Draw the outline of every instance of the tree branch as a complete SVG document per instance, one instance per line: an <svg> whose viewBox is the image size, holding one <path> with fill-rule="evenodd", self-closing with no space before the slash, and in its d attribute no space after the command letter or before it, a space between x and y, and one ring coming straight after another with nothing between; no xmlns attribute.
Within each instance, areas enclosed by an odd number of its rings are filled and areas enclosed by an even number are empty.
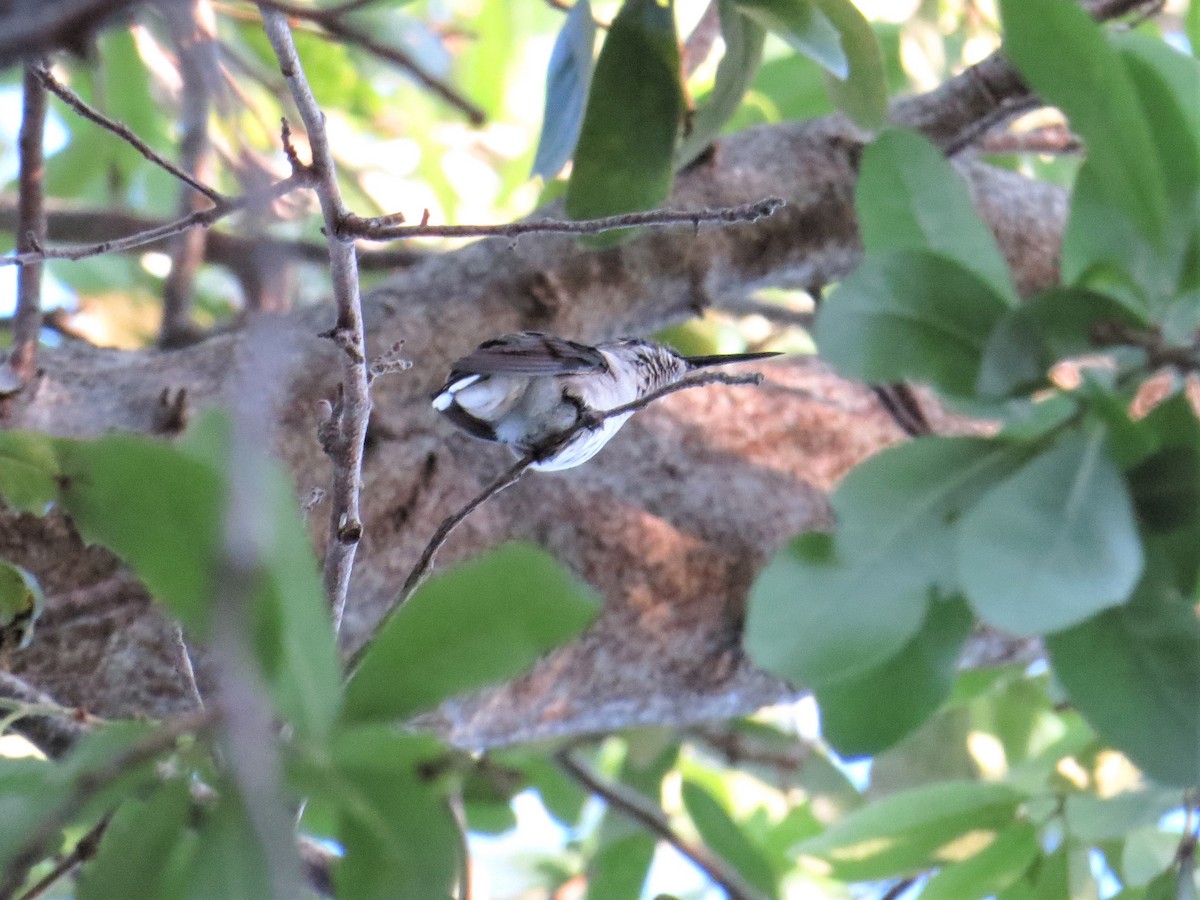
<svg viewBox="0 0 1200 900"><path fill-rule="evenodd" d="M337 312L336 324L327 334L343 351L341 387L332 420L324 431L323 445L334 467L330 496L332 509L324 564L324 585L333 613L335 628L340 630L356 553L363 531L360 511L363 451L371 406L368 371L355 246L341 239L342 225L348 216L336 179L336 170L324 127L324 119L304 75L285 16L263 4L261 8L266 32L307 131L312 157L310 171L321 205L328 239L332 286Z"/></svg>
<svg viewBox="0 0 1200 900"><path fill-rule="evenodd" d="M555 753L555 761L566 774L608 805L673 847L721 888L731 900L760 900L761 894L745 882L739 874L703 846L687 841L673 829L658 807L639 794L620 784L604 780L576 758L567 748Z"/></svg>
<svg viewBox="0 0 1200 900"><path fill-rule="evenodd" d="M19 154L19 191L17 232L15 246L18 253L40 250L46 239L46 220L44 206L44 162L43 145L46 114L46 97L32 63L26 66L23 78L23 110L18 142ZM16 376L17 385L28 384L36 372L37 352L42 320L41 301L42 265L32 265L18 272L16 308L13 331L13 344L7 361Z"/></svg>

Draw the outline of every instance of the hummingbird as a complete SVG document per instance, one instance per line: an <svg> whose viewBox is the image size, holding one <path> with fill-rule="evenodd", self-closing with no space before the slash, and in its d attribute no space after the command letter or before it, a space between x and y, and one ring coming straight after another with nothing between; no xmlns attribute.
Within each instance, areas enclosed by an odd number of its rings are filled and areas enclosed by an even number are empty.
<svg viewBox="0 0 1200 900"><path fill-rule="evenodd" d="M621 339L592 346L537 332L520 332L486 341L455 363L443 387L434 395L431 406L460 428L478 438L508 445L518 455L534 454L533 469L558 472L589 461L616 433L633 412L610 417L590 426L580 427L588 418L632 402L670 384L696 369L777 356L772 352L686 357L661 344L637 338ZM574 428L580 429L563 444L557 439Z"/></svg>

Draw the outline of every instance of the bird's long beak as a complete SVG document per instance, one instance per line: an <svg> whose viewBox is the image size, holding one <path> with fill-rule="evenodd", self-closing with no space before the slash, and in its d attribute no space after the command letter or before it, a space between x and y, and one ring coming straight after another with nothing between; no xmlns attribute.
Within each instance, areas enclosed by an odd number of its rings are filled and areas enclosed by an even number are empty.
<svg viewBox="0 0 1200 900"><path fill-rule="evenodd" d="M750 353L686 357L685 360L692 369L764 359L781 355L779 352L756 352Z"/></svg>

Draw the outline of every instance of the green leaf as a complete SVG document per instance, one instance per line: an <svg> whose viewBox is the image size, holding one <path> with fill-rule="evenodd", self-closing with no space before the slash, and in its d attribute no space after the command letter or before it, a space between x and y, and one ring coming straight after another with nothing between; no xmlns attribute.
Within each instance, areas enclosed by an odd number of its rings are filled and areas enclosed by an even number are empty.
<svg viewBox="0 0 1200 900"><path fill-rule="evenodd" d="M678 43L672 2L653 0L626 0L612 23L597 61L566 196L566 211L572 218L581 219L653 208L668 196L672 182L676 139L683 112Z"/></svg>
<svg viewBox="0 0 1200 900"><path fill-rule="evenodd" d="M881 256L868 256L823 305L817 317L815 335L820 354L834 364L843 375L871 382L911 380L929 383L947 395L969 397L974 395L988 336L1009 307L1005 299L970 271L942 256L922 251L897 251Z"/></svg>
<svg viewBox="0 0 1200 900"><path fill-rule="evenodd" d="M1200 625L1192 605L1175 594L1164 573L1156 566L1147 576L1130 604L1104 613L1046 639L1055 675L1066 689L1073 703L1097 732L1152 777L1167 784L1194 785L1200 775Z"/></svg>
<svg viewBox="0 0 1200 900"><path fill-rule="evenodd" d="M214 808L208 811L199 832L184 895L189 900L207 900L218 897L236 898L269 897L273 894L265 850L251 821L249 812L232 784L226 784L220 792Z"/></svg>
<svg viewBox="0 0 1200 900"><path fill-rule="evenodd" d="M915 874L934 866L962 860L970 849L990 844L1000 832L1009 828L1025 795L1010 786L998 783L944 782L891 795L853 812L815 838L802 842L793 849L797 855L817 857L829 865L832 877L840 880L869 881Z"/></svg>
<svg viewBox="0 0 1200 900"><path fill-rule="evenodd" d="M572 7L555 42L548 65L542 129L531 173L549 181L555 176L571 157L578 139L592 75L594 42L596 29L589 0L578 0Z"/></svg>
<svg viewBox="0 0 1200 900"><path fill-rule="evenodd" d="M19 431L0 431L0 493L8 505L21 511L42 515L56 496L60 466L53 438L36 433Z"/></svg>
<svg viewBox="0 0 1200 900"><path fill-rule="evenodd" d="M1148 885L1164 873L1168 874L1173 889L1174 885L1173 863L1180 848L1180 834L1164 832L1155 827L1147 826L1131 831L1125 839L1120 861L1123 882L1128 886L1139 887ZM1172 900L1178 900L1172 889L1165 895Z"/></svg>
<svg viewBox="0 0 1200 900"><path fill-rule="evenodd" d="M371 726L343 732L334 738L331 763L311 769L305 775L305 789L338 809L338 841L346 851L333 873L338 896L395 900L426 900L448 896L459 869L459 847L461 839L443 791L430 772L447 752L431 737L402 734L388 728Z"/></svg>
<svg viewBox="0 0 1200 900"><path fill-rule="evenodd" d="M24 568L0 559L0 648L6 644L6 637L12 635L17 649L26 649L32 642L36 623L44 609L44 594L36 577Z"/></svg>
<svg viewBox="0 0 1200 900"><path fill-rule="evenodd" d="M1013 306L1019 300L1009 269L988 227L977 214L966 183L941 152L920 135L911 131L887 130L865 149L856 190L856 208L864 246L869 254L880 254L898 250L931 250L949 258L975 274Z"/></svg>
<svg viewBox="0 0 1200 900"><path fill-rule="evenodd" d="M1039 852L1037 833L1033 825L1026 823L1019 823L998 833L992 843L967 859L945 866L926 883L920 894L921 900L981 900L1004 889L1021 877Z"/></svg>
<svg viewBox="0 0 1200 900"><path fill-rule="evenodd" d="M1048 289L1004 315L989 336L981 365L978 386L979 395L998 399L1045 386L1049 369L1056 363L1068 357L1097 351L1097 344L1093 336L1095 327L1117 325L1135 329L1145 327L1148 323L1144 317L1116 298L1077 287Z"/></svg>
<svg viewBox="0 0 1200 900"><path fill-rule="evenodd" d="M972 629L974 618L963 600L933 602L921 629L895 657L859 676L817 689L816 696L821 712L822 735L842 758L872 755L892 746L927 720L950 695L954 685L956 664L962 648Z"/></svg>
<svg viewBox="0 0 1200 900"><path fill-rule="evenodd" d="M741 106L743 98L761 63L766 30L750 16L742 14L734 0L720 0L721 30L725 51L718 66L712 91L693 116L690 131L682 141L677 156L677 165L682 168L693 161L711 142Z"/></svg>
<svg viewBox="0 0 1200 900"><path fill-rule="evenodd" d="M837 30L849 65L849 73L845 80L830 72L826 77L827 89L836 106L863 129L874 130L883 126L886 120L888 93L882 52L879 41L871 24L851 0L814 0Z"/></svg>
<svg viewBox="0 0 1200 900"><path fill-rule="evenodd" d="M1161 164L1137 93L1117 52L1110 46L1102 30L1080 6L1070 0L1000 0L1005 54L1044 101L1062 109L1087 146L1088 164L1097 175L1096 184L1119 210L1124 211L1153 242L1162 237L1166 206Z"/></svg>
<svg viewBox="0 0 1200 900"><path fill-rule="evenodd" d="M1105 432L1097 431L1090 435L1071 431L1055 445L988 492L963 518L959 532L958 560L961 583L971 603L983 619L1016 635L1044 634L1074 625L1099 611L1127 600L1143 569L1143 555L1127 486L1107 453Z"/></svg>
<svg viewBox="0 0 1200 900"><path fill-rule="evenodd" d="M130 565L152 594L161 601L201 640L206 636L213 595L223 491L220 477L210 468L167 444L138 437L116 435L93 441L58 440L57 445L62 464L61 502L86 540L104 544Z"/></svg>
<svg viewBox="0 0 1200 900"><path fill-rule="evenodd" d="M973 438L925 438L881 452L851 472L832 496L840 528L832 542L824 535L804 534L775 556L752 587L745 636L746 649L756 664L797 683L820 687L861 676L897 654L918 630L926 614L931 589L952 592L957 584L953 561L955 523L983 491L1019 462L1021 450L1005 443Z"/></svg>
<svg viewBox="0 0 1200 900"><path fill-rule="evenodd" d="M544 552L528 545L509 544L476 560L431 578L383 628L347 688L345 717L347 721L400 718L431 707L456 694L516 676L549 651L585 629L599 610L593 594Z"/></svg>
<svg viewBox="0 0 1200 900"><path fill-rule="evenodd" d="M1067 795L1063 809L1063 820L1072 837L1081 842L1091 844L1123 839L1128 833L1142 826L1155 824L1164 814L1181 805L1182 797L1180 791L1144 785L1141 789L1131 790L1106 798L1084 794Z"/></svg>
<svg viewBox="0 0 1200 900"><path fill-rule="evenodd" d="M604 844L589 860L587 868L587 897L591 900L614 900L618 898L640 897L657 847L657 839L645 833L633 833L613 842Z"/></svg>
<svg viewBox="0 0 1200 900"><path fill-rule="evenodd" d="M795 50L817 63L836 77L844 79L849 75L849 63L843 50L840 34L818 4L812 0L731 0L739 12L780 37Z"/></svg>
<svg viewBox="0 0 1200 900"><path fill-rule="evenodd" d="M750 842L742 828L704 787L695 781L684 778L682 786L682 800L688 814L705 844L729 864L751 885L768 897L778 897L778 887L775 874L761 851Z"/></svg>
<svg viewBox="0 0 1200 900"><path fill-rule="evenodd" d="M95 856L82 870L77 897L81 900L107 900L111 898L140 896L164 898L180 896L179 864L191 848L186 839L185 831L190 813L191 799L187 782L182 779L175 779L164 784L145 800L133 796L122 803L107 828Z"/></svg>

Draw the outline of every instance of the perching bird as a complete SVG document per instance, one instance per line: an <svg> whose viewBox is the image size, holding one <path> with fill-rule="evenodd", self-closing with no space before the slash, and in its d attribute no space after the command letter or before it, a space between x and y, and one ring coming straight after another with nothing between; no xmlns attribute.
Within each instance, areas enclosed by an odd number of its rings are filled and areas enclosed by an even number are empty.
<svg viewBox="0 0 1200 900"><path fill-rule="evenodd" d="M625 339L591 346L535 332L522 332L489 340L455 363L445 384L434 397L431 405L462 429L479 438L509 445L518 455L545 452L549 455L534 462L532 468L550 472L570 468L589 460L612 438L632 413L618 415L579 430L569 441L558 447L549 446L555 437L578 425L585 416L617 408L668 385L699 368L776 356L771 352L692 357L682 357L669 348L647 340Z"/></svg>

